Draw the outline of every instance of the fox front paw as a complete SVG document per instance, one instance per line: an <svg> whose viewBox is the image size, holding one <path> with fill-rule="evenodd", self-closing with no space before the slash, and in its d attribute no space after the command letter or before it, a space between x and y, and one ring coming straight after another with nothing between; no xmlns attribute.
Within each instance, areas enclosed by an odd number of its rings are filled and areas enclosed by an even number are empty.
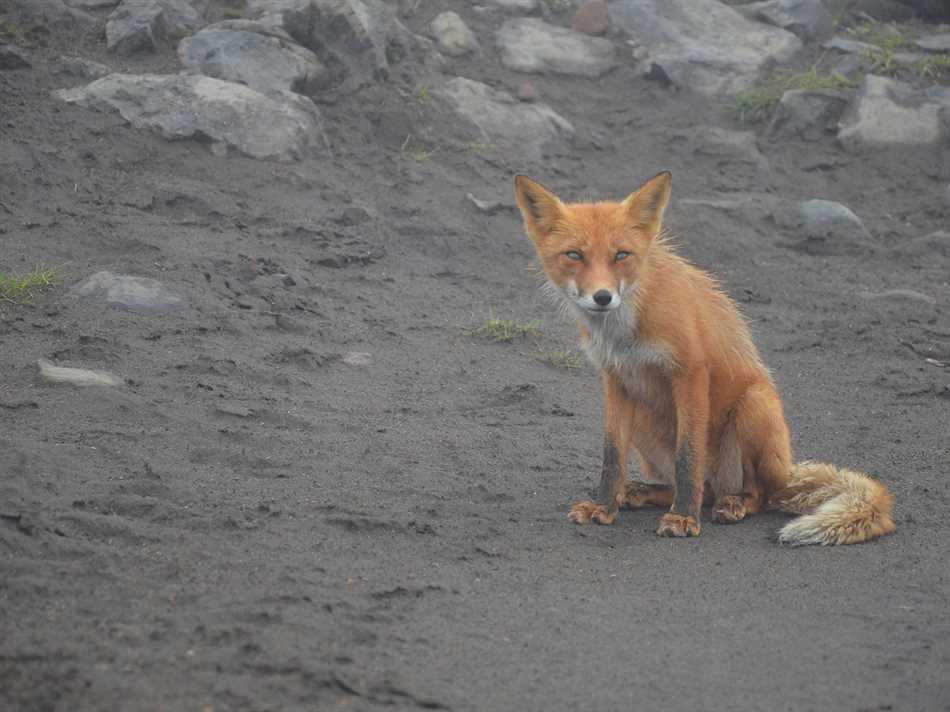
<svg viewBox="0 0 950 712"><path fill-rule="evenodd" d="M699 536L700 532L700 524L697 519L691 516L678 514L670 512L663 515L660 519L656 533L659 536L670 537L684 537Z"/></svg>
<svg viewBox="0 0 950 712"><path fill-rule="evenodd" d="M573 522L579 524L583 524L594 523L607 525L612 523L615 519L617 515L616 511L610 512L605 505L601 505L591 501L583 501L575 504L571 507L568 515L568 519Z"/></svg>

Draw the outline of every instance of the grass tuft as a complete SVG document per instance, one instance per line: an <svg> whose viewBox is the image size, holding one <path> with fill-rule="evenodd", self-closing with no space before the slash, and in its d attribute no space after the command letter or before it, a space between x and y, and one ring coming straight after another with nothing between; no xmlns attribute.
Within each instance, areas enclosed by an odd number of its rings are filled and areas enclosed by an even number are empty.
<svg viewBox="0 0 950 712"><path fill-rule="evenodd" d="M38 267L24 274L11 274L0 272L0 302L16 304L30 304L36 294L53 287L58 283L58 273L56 269Z"/></svg>
<svg viewBox="0 0 950 712"><path fill-rule="evenodd" d="M468 330L469 335L495 342L508 343L520 338L537 337L541 335L539 324L535 322L520 323L514 320L499 318L491 311L485 322L479 326Z"/></svg>
<svg viewBox="0 0 950 712"><path fill-rule="evenodd" d="M940 53L923 59L916 67L918 75L925 79L938 80L950 76L950 53Z"/></svg>
<svg viewBox="0 0 950 712"><path fill-rule="evenodd" d="M843 76L836 73L820 74L815 66L808 71L797 73L777 73L749 89L736 93L733 108L740 121L750 123L764 120L772 113L786 91L794 90L815 91L851 88L855 84Z"/></svg>
<svg viewBox="0 0 950 712"><path fill-rule="evenodd" d="M584 368L587 364L587 360L584 354L580 351L572 349L559 349L543 353L540 358L544 362L558 368L569 370L574 370Z"/></svg>
<svg viewBox="0 0 950 712"><path fill-rule="evenodd" d="M915 36L894 24L880 23L865 23L849 30L849 34L856 40L874 45L885 51L894 52L898 50L913 47Z"/></svg>

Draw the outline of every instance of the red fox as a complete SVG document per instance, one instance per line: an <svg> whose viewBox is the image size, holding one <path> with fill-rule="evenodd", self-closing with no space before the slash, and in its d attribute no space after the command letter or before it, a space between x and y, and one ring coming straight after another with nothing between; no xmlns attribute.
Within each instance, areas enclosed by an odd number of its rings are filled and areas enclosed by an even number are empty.
<svg viewBox="0 0 950 712"><path fill-rule="evenodd" d="M779 540L790 545L859 543L893 531L892 497L884 485L864 474L815 462L793 464L789 431L777 389L754 344L739 309L712 277L677 256L663 240L663 217L671 192L671 174L663 171L620 202L565 203L540 184L522 175L515 178L516 200L548 281L578 322L587 356L600 371L604 392L603 466L597 500L574 503L568 518L576 523L612 524L622 504L632 508L654 505L670 508L659 519L657 535L678 537L699 536L701 506L711 504L713 522L734 523L767 507L803 515L781 528ZM627 482L627 459L631 449L637 454L643 475L651 483Z"/></svg>

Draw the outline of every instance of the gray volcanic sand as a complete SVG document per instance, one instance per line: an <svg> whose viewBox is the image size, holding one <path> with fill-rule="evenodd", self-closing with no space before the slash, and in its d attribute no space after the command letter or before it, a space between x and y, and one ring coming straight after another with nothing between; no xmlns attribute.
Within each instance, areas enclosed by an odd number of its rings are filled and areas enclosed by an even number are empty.
<svg viewBox="0 0 950 712"><path fill-rule="evenodd" d="M111 116L66 106L48 95L69 82L50 71L63 53L79 53L131 71L175 71L173 53L122 61L105 55L101 37L56 34L32 54L33 69L0 74L0 269L19 272L40 264L60 266L65 284L26 306L3 306L0 327L0 706L7 710L580 709L950 710L950 529L947 487L950 422L950 271L946 257L913 249L915 239L947 226L948 147L844 154L831 137L817 143L773 141L757 126L774 198L840 200L862 218L873 236L843 256L818 254L751 201L747 207L711 208L688 200L760 194L766 187L719 157L692 150L684 137L701 125L744 130L721 105L649 82L625 65L598 81L534 77L544 99L576 124L577 139L534 161L490 145L459 147L448 115L396 79L322 106L333 151L293 165L213 156L202 142L168 142ZM788 549L775 543L784 515L765 513L733 527L705 523L698 540L655 538L656 509L624 513L612 527L575 527L565 519L569 505L595 488L600 468L600 391L593 368L555 366L577 346L575 329L545 297L510 194L513 174L526 172L569 199L621 198L662 168L674 171L674 196L667 218L682 254L717 275L742 306L785 400L798 458L823 459L875 473L895 493L897 532L876 542L852 547ZM71 296L68 288L101 269L158 279L187 303L171 314L136 314ZM113 389L40 385L34 364L39 359L118 374L126 384ZM451 61L446 71L514 88L524 76L505 71L486 40L482 56ZM539 334L497 344L472 334L490 315L539 324ZM893 289L913 289L937 301L865 297ZM408 133L423 137L429 157L402 149ZM505 206L484 215L465 196L469 193ZM409 22L418 32L435 12L423 8ZM472 21L484 39L499 20Z"/></svg>

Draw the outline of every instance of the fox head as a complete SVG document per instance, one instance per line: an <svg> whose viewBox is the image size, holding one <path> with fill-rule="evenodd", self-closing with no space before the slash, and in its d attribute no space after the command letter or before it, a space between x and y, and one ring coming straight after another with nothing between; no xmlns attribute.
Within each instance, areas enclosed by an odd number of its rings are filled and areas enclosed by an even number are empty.
<svg viewBox="0 0 950 712"><path fill-rule="evenodd" d="M580 313L595 319L623 306L625 299L636 287L650 246L661 230L663 214L671 194L671 173L662 172L649 180L621 202L606 202L567 204L537 182L520 175L515 178L516 199L523 217L526 232L533 241L542 266L550 281Z"/></svg>

